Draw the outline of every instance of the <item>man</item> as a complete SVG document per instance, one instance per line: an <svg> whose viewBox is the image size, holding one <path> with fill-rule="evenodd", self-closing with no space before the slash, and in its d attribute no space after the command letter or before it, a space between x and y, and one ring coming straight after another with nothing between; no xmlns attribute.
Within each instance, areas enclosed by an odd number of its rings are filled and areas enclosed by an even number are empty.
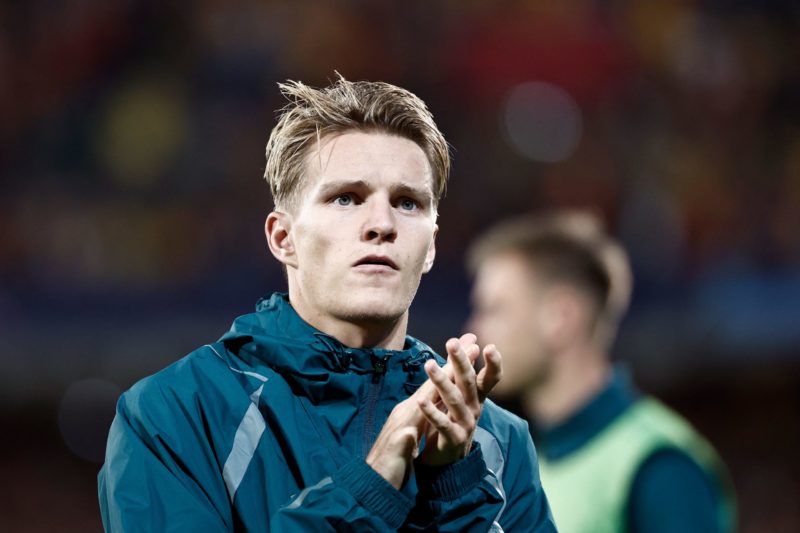
<svg viewBox="0 0 800 533"><path fill-rule="evenodd" d="M541 478L561 532L706 532L729 531L733 528L732 492L723 467L713 450L683 419L653 398L638 396L621 367L612 367L608 353L620 320L627 308L632 286L630 267L622 247L605 234L599 222L587 213L569 211L536 216L527 216L500 223L478 239L469 250L469 266L476 277L473 296L475 310L469 323L480 338L492 338L503 353L503 378L493 393L517 400L533 427L540 455Z"/></svg>
<svg viewBox="0 0 800 533"><path fill-rule="evenodd" d="M482 350L485 366L476 374L473 365L480 351L474 334L447 342L447 364L426 345L406 334L409 307L422 276L434 264L437 206L449 172L448 146L422 101L407 91L385 83L349 82L342 78L321 91L293 81L280 87L290 101L268 140L266 174L276 207L264 224L270 252L285 266L289 295L275 294L257 304L256 313L237 318L228 334L139 383L121 397L109 437L106 460L98 479L104 527L112 531L554 531L526 423L484 400L501 375L501 354L490 344Z"/></svg>

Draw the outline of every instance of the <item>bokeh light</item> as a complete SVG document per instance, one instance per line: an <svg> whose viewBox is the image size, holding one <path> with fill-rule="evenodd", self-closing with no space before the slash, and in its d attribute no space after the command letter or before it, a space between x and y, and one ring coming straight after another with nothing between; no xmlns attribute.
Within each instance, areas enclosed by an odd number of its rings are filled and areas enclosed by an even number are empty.
<svg viewBox="0 0 800 533"><path fill-rule="evenodd" d="M124 186L136 188L152 187L166 172L170 164L176 160L186 139L188 125L184 98L176 84L157 77L144 77L121 87L109 100L98 127L96 140L98 155L105 164L111 178Z"/></svg>
<svg viewBox="0 0 800 533"><path fill-rule="evenodd" d="M510 144L521 156L540 162L553 163L565 160L573 154L580 140L582 127L581 112L576 102L565 90L553 84L542 82L527 82L513 88L507 99L504 111L504 123Z"/></svg>

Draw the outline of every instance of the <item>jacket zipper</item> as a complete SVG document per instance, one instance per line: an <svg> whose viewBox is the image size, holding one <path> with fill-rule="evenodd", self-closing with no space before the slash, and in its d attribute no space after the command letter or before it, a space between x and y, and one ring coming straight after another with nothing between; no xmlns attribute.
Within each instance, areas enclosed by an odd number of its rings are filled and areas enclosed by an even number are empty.
<svg viewBox="0 0 800 533"><path fill-rule="evenodd" d="M373 371L371 380L368 391L366 405L362 438L362 455L364 458L368 454L372 444L375 427L375 417L382 387L384 381L383 379L387 371L387 362L390 356L389 354L381 357L372 352L370 355L373 367Z"/></svg>

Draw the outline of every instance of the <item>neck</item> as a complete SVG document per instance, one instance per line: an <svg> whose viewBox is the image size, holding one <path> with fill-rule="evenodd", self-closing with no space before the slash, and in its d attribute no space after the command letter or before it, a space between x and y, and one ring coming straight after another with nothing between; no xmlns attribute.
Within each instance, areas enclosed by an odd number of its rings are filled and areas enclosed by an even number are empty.
<svg viewBox="0 0 800 533"><path fill-rule="evenodd" d="M398 318L382 320L378 319L353 319L336 317L306 307L300 302L293 301L290 295L290 301L294 309L303 320L318 330L335 338L344 345L353 348L378 348L396 350L402 350L404 346L408 320L408 310Z"/></svg>
<svg viewBox="0 0 800 533"><path fill-rule="evenodd" d="M563 422L578 411L606 386L611 376L611 366L605 353L592 347L583 346L556 356L552 370L544 381L532 388L523 396L524 408L528 417L543 426L552 426Z"/></svg>

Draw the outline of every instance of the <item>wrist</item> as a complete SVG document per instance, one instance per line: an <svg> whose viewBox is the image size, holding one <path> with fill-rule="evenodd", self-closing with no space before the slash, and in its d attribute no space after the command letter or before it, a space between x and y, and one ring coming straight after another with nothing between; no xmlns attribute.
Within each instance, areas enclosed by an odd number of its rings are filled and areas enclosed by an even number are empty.
<svg viewBox="0 0 800 533"><path fill-rule="evenodd" d="M472 449L472 438L462 447L446 450L437 449L434 442L424 448L420 458L417 463L432 467L442 467L460 461L468 456Z"/></svg>
<svg viewBox="0 0 800 533"><path fill-rule="evenodd" d="M392 530L400 527L413 506L413 501L387 482L388 481L362 460L356 459L346 464L332 476L334 480L344 486L361 505L381 518Z"/></svg>
<svg viewBox="0 0 800 533"><path fill-rule="evenodd" d="M407 480L410 468L410 464L398 458L392 457L387 460L385 457L369 455L365 460L366 464L386 481L393 486L396 490L400 490Z"/></svg>
<svg viewBox="0 0 800 533"><path fill-rule="evenodd" d="M459 497L481 482L488 472L479 443L474 442L469 454L460 460L449 464L441 465L434 465L426 464L419 459L414 463L416 480L420 496L425 499L450 501Z"/></svg>

